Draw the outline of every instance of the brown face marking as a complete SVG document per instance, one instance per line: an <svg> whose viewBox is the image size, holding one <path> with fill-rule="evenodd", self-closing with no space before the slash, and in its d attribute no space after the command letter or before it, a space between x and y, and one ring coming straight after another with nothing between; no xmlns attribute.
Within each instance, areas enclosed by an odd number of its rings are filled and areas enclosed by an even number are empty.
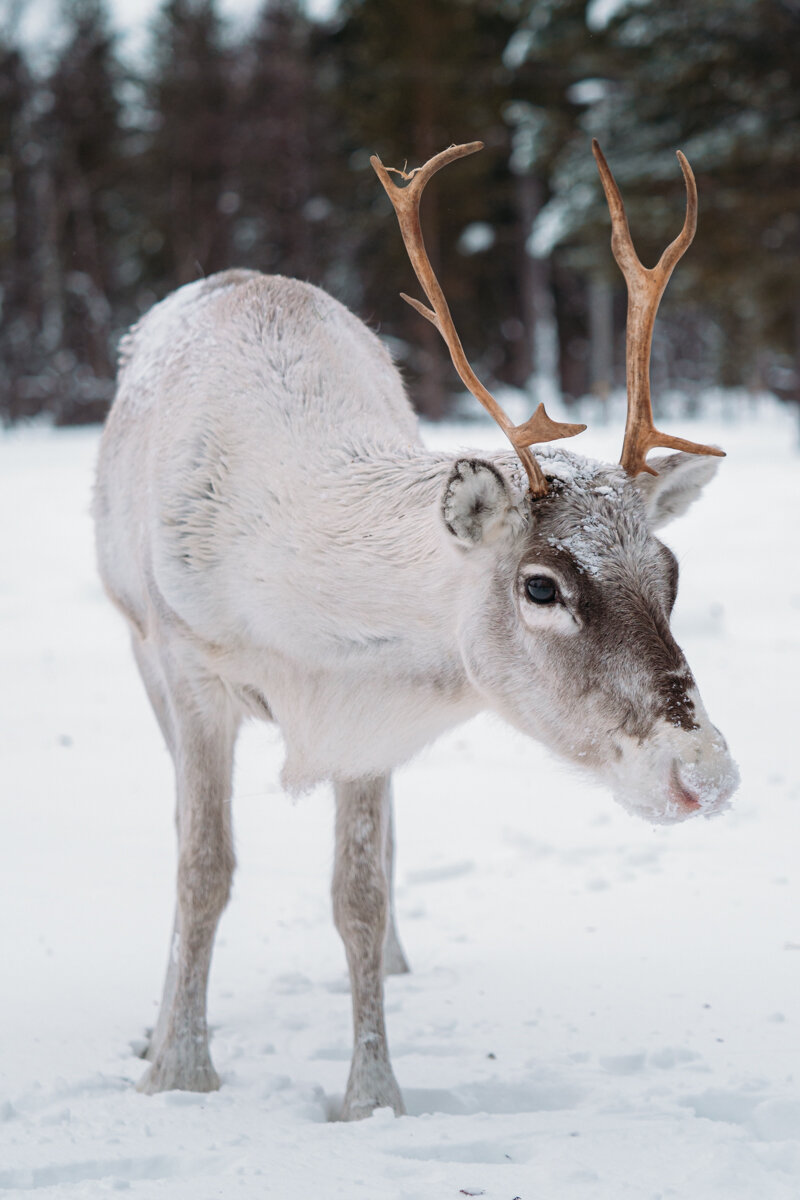
<svg viewBox="0 0 800 1200"><path fill-rule="evenodd" d="M695 683L671 631L669 617L677 592L678 564L672 551L650 535L635 505L612 511L610 502L600 500L599 507L608 506L597 518L593 498L574 493L557 508L554 497L540 502L539 517L522 560L554 571L572 587L573 606L584 626L580 638L562 645L559 652L578 697L598 693L604 696L613 727L643 742L651 735L654 725L661 720L689 732L699 729L691 693ZM570 551L575 527L581 530L590 555L585 563ZM596 519L599 536L594 557L602 566L602 574L592 569L592 520Z"/></svg>
<svg viewBox="0 0 800 1200"><path fill-rule="evenodd" d="M694 702L688 694L688 689L694 686L694 681L690 673L684 672L679 674L663 676L660 682L660 695L663 705L663 715L668 722L676 727L689 731L697 730L699 726L695 719L695 709Z"/></svg>

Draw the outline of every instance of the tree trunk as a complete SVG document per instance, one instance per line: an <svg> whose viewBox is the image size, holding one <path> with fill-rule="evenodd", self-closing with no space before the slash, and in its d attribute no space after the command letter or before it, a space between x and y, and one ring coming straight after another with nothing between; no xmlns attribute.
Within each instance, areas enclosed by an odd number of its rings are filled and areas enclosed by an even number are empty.
<svg viewBox="0 0 800 1200"><path fill-rule="evenodd" d="M414 141L420 164L425 162L436 153L434 128L435 108L435 88L433 80L435 44L432 22L424 4L413 7L419 22L419 43L422 59L419 65L418 84L416 95ZM414 318L418 332L416 340L420 348L420 378L417 390L419 408L424 415L436 420L443 416L447 408L448 394L445 384L443 341L433 325L414 314ZM434 271L441 280L439 245L438 196L433 187L425 196L425 246Z"/></svg>
<svg viewBox="0 0 800 1200"><path fill-rule="evenodd" d="M530 389L535 399L546 401L549 395L561 393L559 373L559 340L549 259L533 257L527 248L527 242L534 222L544 203L544 189L540 180L533 174L526 173L517 175L517 201L523 244L519 259L520 285L525 351Z"/></svg>
<svg viewBox="0 0 800 1200"><path fill-rule="evenodd" d="M589 310L589 361L590 373L589 384L591 392L601 401L604 417L607 416L608 399L613 383L613 290L609 282L601 276L591 276L589 280L588 304Z"/></svg>

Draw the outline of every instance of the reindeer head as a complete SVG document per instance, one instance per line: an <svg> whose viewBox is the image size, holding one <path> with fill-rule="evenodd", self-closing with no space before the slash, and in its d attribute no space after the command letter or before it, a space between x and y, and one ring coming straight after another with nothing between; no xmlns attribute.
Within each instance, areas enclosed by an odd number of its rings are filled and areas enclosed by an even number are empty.
<svg viewBox="0 0 800 1200"><path fill-rule="evenodd" d="M460 377L507 434L526 473L527 488L519 488L513 463L466 458L455 463L442 499L442 521L453 546L463 556L466 584L458 634L465 666L472 682L496 711L567 759L606 779L620 803L653 821L669 822L724 809L739 780L722 734L709 722L684 656L672 636L669 622L677 591L678 569L675 557L653 532L686 510L715 471L720 450L660 433L654 426L649 391L649 354L656 311L672 270L693 239L698 203L693 175L683 155L679 155L689 197L683 230L650 271L635 255L620 194L596 142L593 146L612 216L612 248L627 280L629 296L627 340L628 418L620 466L600 464L554 447L532 456L530 445L575 435L586 426L552 422L541 405L530 421L515 427L470 368L425 250L418 218L423 186L442 165L482 147L474 143L449 149L406 176L408 186L398 188L375 155L371 161L396 210L406 248L431 307L404 297L443 334ZM680 451L647 463L646 455L654 445Z"/></svg>

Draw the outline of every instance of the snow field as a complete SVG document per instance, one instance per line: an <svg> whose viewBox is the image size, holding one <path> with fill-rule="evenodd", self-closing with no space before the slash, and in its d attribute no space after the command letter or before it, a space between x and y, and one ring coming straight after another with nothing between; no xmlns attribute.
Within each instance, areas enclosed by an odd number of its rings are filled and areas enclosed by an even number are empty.
<svg viewBox="0 0 800 1200"><path fill-rule="evenodd" d="M731 813L655 830L625 813L605 793L493 719L482 718L441 740L397 775L398 919L413 974L387 981L387 1014L394 1066L411 1115L396 1120L384 1112L355 1126L331 1122L346 1083L351 1033L345 959L329 913L333 802L324 788L293 804L279 790L280 737L266 726L248 726L239 746L234 806L238 867L233 898L220 926L210 989L212 1053L224 1084L219 1094L140 1096L133 1087L144 1066L133 1053L156 1014L171 922L174 861L170 764L134 669L122 621L107 602L95 575L88 506L97 431L20 430L0 437L0 732L3 814L0 881L0 1195L87 1199L125 1190L142 1199L276 1198L280 1200L458 1200L462 1192L503 1200L794 1200L800 1193L800 908L797 876L800 780L796 759L800 597L796 432L784 411L764 402L743 425L680 425L685 436L722 442L730 454L700 505L663 534L682 562L681 588L674 623L711 716L729 740L744 780ZM501 444L484 425L429 429L430 445ZM584 453L617 458L622 431L600 426L574 443Z"/></svg>

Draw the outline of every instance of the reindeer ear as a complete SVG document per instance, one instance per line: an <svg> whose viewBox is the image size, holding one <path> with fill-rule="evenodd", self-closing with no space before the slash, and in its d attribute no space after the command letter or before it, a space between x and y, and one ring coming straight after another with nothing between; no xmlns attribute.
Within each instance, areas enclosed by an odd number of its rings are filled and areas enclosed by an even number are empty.
<svg viewBox="0 0 800 1200"><path fill-rule="evenodd" d="M644 501L650 528L654 530L683 514L700 495L704 487L716 473L719 459L711 456L679 452L649 460L649 464L658 472L657 476L642 474L636 477L635 483Z"/></svg>
<svg viewBox="0 0 800 1200"><path fill-rule="evenodd" d="M509 516L512 502L508 484L498 469L483 459L460 459L455 463L444 492L442 503L442 515L447 531L465 547L473 547L491 542L510 528Z"/></svg>

